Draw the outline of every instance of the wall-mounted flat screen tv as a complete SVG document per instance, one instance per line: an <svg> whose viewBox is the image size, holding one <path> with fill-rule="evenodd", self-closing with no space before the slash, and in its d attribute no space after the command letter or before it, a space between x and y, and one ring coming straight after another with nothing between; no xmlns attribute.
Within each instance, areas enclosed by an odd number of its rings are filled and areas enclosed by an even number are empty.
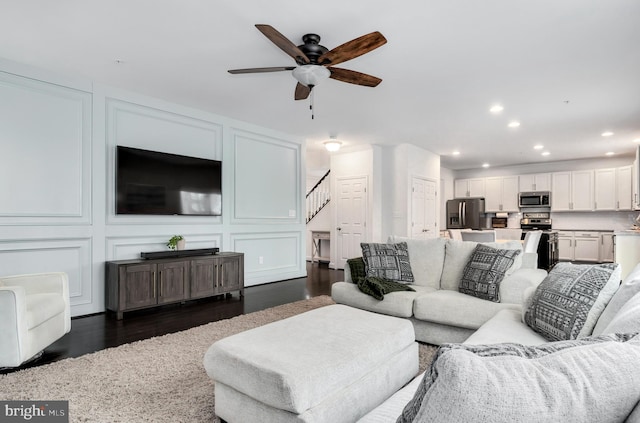
<svg viewBox="0 0 640 423"><path fill-rule="evenodd" d="M116 159L116 214L153 215L181 215L220 216L222 212L221 178L222 166L221 161L179 155L121 146L117 146Z"/></svg>

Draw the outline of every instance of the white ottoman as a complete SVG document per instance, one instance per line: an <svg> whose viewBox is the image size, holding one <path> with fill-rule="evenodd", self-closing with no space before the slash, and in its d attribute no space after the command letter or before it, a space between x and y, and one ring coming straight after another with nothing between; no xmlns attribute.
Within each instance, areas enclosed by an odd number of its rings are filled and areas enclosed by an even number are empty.
<svg viewBox="0 0 640 423"><path fill-rule="evenodd" d="M205 354L204 365L208 375L215 381L215 411L218 416L228 422L252 423L321 422L327 423L354 422L379 405L418 374L418 345L415 341L413 326L408 320L377 314L341 305L330 305L225 338L213 344Z"/></svg>

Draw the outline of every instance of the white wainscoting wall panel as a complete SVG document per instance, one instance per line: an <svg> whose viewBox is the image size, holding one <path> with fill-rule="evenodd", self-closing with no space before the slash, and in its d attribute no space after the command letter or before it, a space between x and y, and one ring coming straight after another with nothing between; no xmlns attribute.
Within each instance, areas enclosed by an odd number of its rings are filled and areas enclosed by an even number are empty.
<svg viewBox="0 0 640 423"><path fill-rule="evenodd" d="M232 137L233 141L234 191L232 207L232 223L291 223L300 222L302 218L302 171L301 144L240 130L234 128Z"/></svg>
<svg viewBox="0 0 640 423"><path fill-rule="evenodd" d="M91 266L91 239L87 238L82 239L72 238L68 239L49 239L13 240L0 242L0 269L2 269L2 275L13 275L48 272L67 272L69 279L70 302L72 307L90 304L92 300L92 287L90 283L92 271Z"/></svg>
<svg viewBox="0 0 640 423"><path fill-rule="evenodd" d="M304 242L304 141L276 131L86 80L67 77L0 59L0 275L58 271L68 272L70 281L72 317L104 311L105 261L138 258L143 251L167 251L166 243L173 234L184 235L189 249L218 247L223 251L244 252L247 256L245 275L247 286L306 276ZM189 216L135 216L115 214L115 153L118 145L223 161L223 217Z"/></svg>
<svg viewBox="0 0 640 423"><path fill-rule="evenodd" d="M303 245L303 239L304 233L298 232L283 232L281 233L241 233L231 234L230 239L231 250L244 253L245 257L245 286L249 286L272 281L274 275L279 275L282 280L301 276L301 269L305 269L306 264L300 252Z"/></svg>
<svg viewBox="0 0 640 423"><path fill-rule="evenodd" d="M0 225L60 224L91 224L91 93L0 72L0 144L2 150L0 160Z"/></svg>

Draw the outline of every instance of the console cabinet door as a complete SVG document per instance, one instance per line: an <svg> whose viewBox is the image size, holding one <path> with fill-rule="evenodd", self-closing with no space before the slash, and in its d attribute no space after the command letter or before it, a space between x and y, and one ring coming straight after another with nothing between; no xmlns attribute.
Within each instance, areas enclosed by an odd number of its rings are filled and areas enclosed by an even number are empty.
<svg viewBox="0 0 640 423"><path fill-rule="evenodd" d="M236 290L241 288L240 281L244 279L241 273L244 269L242 257L240 256L234 256L232 257L224 257L220 259L220 274L221 276L218 283L218 290L221 292L226 292Z"/></svg>
<svg viewBox="0 0 640 423"><path fill-rule="evenodd" d="M218 258L202 258L192 260L191 265L191 284L190 288L191 298L200 298L214 295L216 291L214 287L217 279L217 272Z"/></svg>
<svg viewBox="0 0 640 423"><path fill-rule="evenodd" d="M157 284L158 296L158 303L161 304L184 300L188 298L188 293L189 269L188 262L183 260L174 262L161 263L157 265L159 276Z"/></svg>
<svg viewBox="0 0 640 423"><path fill-rule="evenodd" d="M157 304L156 273L157 268L155 264L137 264L133 265L124 265L119 267L119 301L122 310L140 308Z"/></svg>

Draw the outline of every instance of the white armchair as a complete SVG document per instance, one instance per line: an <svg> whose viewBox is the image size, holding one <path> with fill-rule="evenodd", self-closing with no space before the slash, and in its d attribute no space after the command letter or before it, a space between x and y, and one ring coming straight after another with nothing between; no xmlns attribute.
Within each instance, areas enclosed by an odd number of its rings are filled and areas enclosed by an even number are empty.
<svg viewBox="0 0 640 423"><path fill-rule="evenodd" d="M0 367L16 367L33 357L71 330L71 326L69 293L67 273L57 272L0 277Z"/></svg>

